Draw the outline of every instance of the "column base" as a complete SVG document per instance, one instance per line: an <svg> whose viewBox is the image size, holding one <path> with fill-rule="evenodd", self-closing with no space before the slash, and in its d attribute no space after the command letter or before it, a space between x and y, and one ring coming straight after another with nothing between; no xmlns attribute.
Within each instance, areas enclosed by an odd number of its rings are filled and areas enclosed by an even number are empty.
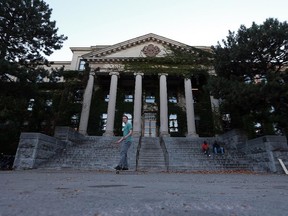
<svg viewBox="0 0 288 216"><path fill-rule="evenodd" d="M83 135L85 136L89 135L87 133L87 131L83 130L79 130L78 132Z"/></svg>
<svg viewBox="0 0 288 216"><path fill-rule="evenodd" d="M190 133L185 136L187 137L199 137L199 135L195 133Z"/></svg>
<svg viewBox="0 0 288 216"><path fill-rule="evenodd" d="M132 136L135 137L140 137L141 136L141 132L139 131L133 131L133 132Z"/></svg>
<svg viewBox="0 0 288 216"><path fill-rule="evenodd" d="M114 136L114 135L113 131L107 131L102 135L105 136Z"/></svg>
<svg viewBox="0 0 288 216"><path fill-rule="evenodd" d="M170 137L170 134L166 131L162 131L161 133L160 131L160 136L165 137Z"/></svg>

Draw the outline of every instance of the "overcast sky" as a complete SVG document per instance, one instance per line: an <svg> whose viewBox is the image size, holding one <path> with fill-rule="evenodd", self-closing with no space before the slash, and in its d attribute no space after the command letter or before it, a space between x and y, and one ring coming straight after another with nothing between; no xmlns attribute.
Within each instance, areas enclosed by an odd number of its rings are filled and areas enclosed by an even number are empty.
<svg viewBox="0 0 288 216"><path fill-rule="evenodd" d="M288 21L288 0L184 0L81 0L45 0L53 10L51 19L56 21L56 26L59 28L58 33L68 36L68 40L66 40L62 49L53 53L48 59L54 61L61 60L66 61L72 59L72 53L69 47L89 47L95 45L111 45L150 33L154 33L192 46L208 46L215 45L219 41L226 38L229 30L233 31L237 31L242 23L249 28L254 20L257 24L262 24L268 17L276 18L281 22Z"/></svg>

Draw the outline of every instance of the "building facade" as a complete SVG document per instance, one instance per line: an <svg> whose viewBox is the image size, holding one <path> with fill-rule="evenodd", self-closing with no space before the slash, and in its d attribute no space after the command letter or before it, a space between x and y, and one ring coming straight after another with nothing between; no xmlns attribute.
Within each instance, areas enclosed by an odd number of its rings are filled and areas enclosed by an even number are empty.
<svg viewBox="0 0 288 216"><path fill-rule="evenodd" d="M121 127L118 123L121 119L122 115L126 113L133 124L133 132L134 136L156 137L159 136L182 136L193 137L213 135L213 122L212 111L218 106L218 102L211 97L202 88L205 83L205 76L186 77L180 72L172 75L160 69L157 73L150 73L144 70L127 70L126 65L130 63L141 62L144 58L164 57L171 52L171 48L183 51L190 48L188 45L151 33L112 45L106 46L100 45L88 47L72 47L73 56L71 62L54 62L53 67L65 66L65 70L84 70L86 63L89 63L90 71L88 82L83 94L83 101L81 114L79 114L79 124L78 128L79 132L85 135L96 135L111 136L118 135L121 131ZM205 51L209 51L209 47L194 47ZM211 69L208 74L214 73Z"/></svg>

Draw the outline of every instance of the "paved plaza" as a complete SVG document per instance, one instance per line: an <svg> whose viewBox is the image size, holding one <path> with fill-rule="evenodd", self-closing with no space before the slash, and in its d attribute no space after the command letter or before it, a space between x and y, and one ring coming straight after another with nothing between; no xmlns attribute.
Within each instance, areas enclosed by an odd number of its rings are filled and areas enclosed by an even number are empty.
<svg viewBox="0 0 288 216"><path fill-rule="evenodd" d="M1 194L0 203L0 216L80 216L141 215L145 216L152 215L175 215L216 216L225 215L229 216L258 215L264 216L269 215L281 216L288 215L288 176L284 175L268 174L232 173L228 174L182 173L158 173L128 172L117 174L112 172L67 170L28 170L24 171L0 171Z"/></svg>

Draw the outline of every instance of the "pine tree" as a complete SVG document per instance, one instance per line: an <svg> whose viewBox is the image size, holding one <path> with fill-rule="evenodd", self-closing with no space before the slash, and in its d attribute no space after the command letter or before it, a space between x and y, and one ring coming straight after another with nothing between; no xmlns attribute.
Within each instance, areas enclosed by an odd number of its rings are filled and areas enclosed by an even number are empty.
<svg viewBox="0 0 288 216"><path fill-rule="evenodd" d="M262 130L263 134L269 134L273 133L271 125L281 130L282 132L287 133L288 123L287 119L288 105L288 89L287 85L288 77L287 71L288 55L288 26L287 22L280 22L276 19L268 18L261 26L253 22L250 28L241 25L237 33L229 31L227 38L212 48L215 55L214 65L217 76L210 79L210 89L213 95L217 98L221 98L223 102L222 106L226 112L231 114L233 127L243 128L247 128L259 123L262 125ZM250 122L249 127L246 122Z"/></svg>
<svg viewBox="0 0 288 216"><path fill-rule="evenodd" d="M58 29L56 26L56 22L50 20L52 11L44 1L40 0L1 0L0 3L0 81L6 81L16 77L22 81L33 81L37 80L38 75L44 74L44 70L36 70L35 67L44 64L48 64L46 57L52 54L54 50L61 49L63 42L68 38L63 35L57 35Z"/></svg>

